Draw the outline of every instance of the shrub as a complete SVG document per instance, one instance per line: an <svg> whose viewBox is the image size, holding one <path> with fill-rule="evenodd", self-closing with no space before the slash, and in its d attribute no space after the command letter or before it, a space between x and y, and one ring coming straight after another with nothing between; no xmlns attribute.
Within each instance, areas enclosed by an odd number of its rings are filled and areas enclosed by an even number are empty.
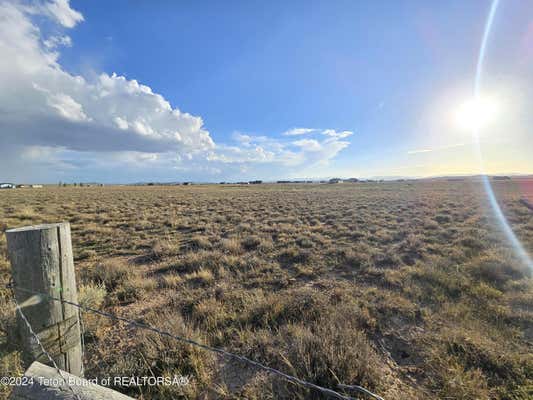
<svg viewBox="0 0 533 400"><path fill-rule="evenodd" d="M160 239L154 241L151 246L151 257L157 259L170 256L176 255L180 253L179 245L172 241L167 235L167 237Z"/></svg>
<svg viewBox="0 0 533 400"><path fill-rule="evenodd" d="M130 276L125 280L120 283L115 290L115 294L120 302L131 302L139 299L146 295L149 292L155 289L157 286L156 279L137 276L135 277Z"/></svg>
<svg viewBox="0 0 533 400"><path fill-rule="evenodd" d="M214 276L212 272L208 270L200 268L200 269L189 274L186 274L184 278L185 278L186 281L192 282L199 285L208 285L214 281Z"/></svg>
<svg viewBox="0 0 533 400"><path fill-rule="evenodd" d="M143 387L143 397L150 398L200 398L212 384L214 365L214 357L211 353L197 347L187 344L144 330L138 330L128 345L129 351L116 353L113 363L102 365L102 374L114 376L171 376L176 375L189 376L192 380L191 384L182 386L178 385L159 385ZM201 343L207 343L206 338L202 336L183 320L180 314L172 311L156 309L144 316L143 320L148 324L182 337L186 337ZM129 395L135 396L139 393L137 387L119 387L118 390L126 390Z"/></svg>
<svg viewBox="0 0 533 400"><path fill-rule="evenodd" d="M83 284L79 287L78 296L78 300L81 305L89 308L98 309L102 306L107 295L106 286L102 283L91 283L93 282L83 285Z"/></svg>
<svg viewBox="0 0 533 400"><path fill-rule="evenodd" d="M279 253L278 259L283 263L292 264L297 263L304 264L308 262L311 258L311 252L307 249L301 249L295 246L291 246Z"/></svg>
<svg viewBox="0 0 533 400"><path fill-rule="evenodd" d="M133 273L131 265L128 265L127 261L122 259L110 259L103 262L99 263L85 271L86 278L98 284L103 284L108 291L112 291L122 282L127 280Z"/></svg>
<svg viewBox="0 0 533 400"><path fill-rule="evenodd" d="M211 242L208 237L197 235L196 235L191 238L189 245L189 248L196 249L209 249L213 246L211 246Z"/></svg>
<svg viewBox="0 0 533 400"><path fill-rule="evenodd" d="M300 247L305 248L312 248L314 245L313 241L306 237L301 237L297 239L296 242Z"/></svg>
<svg viewBox="0 0 533 400"><path fill-rule="evenodd" d="M371 261L370 260L370 255L367 249L358 247L354 249L349 249L344 253L345 261L348 267L353 268L358 268L369 265Z"/></svg>
<svg viewBox="0 0 533 400"><path fill-rule="evenodd" d="M432 369L438 368L438 372L434 375L434 379L431 383L438 398L454 400L487 400L491 399L489 392L487 383L482 373L479 369L467 369L453 357L445 357L433 363Z"/></svg>
<svg viewBox="0 0 533 400"><path fill-rule="evenodd" d="M78 293L78 301L83 306L95 309L101 309L107 296L107 293L105 285L100 283L89 282L91 283L80 285ZM102 322L100 317L92 313L82 313L81 318L83 329L83 333L84 337L89 338L95 337L98 327Z"/></svg>
<svg viewBox="0 0 533 400"><path fill-rule="evenodd" d="M529 271L524 267L520 266L520 264L509 257L505 257L494 253L480 257L472 262L469 267L469 271L474 278L484 281L498 288L503 288L506 283L511 280L518 280L530 275Z"/></svg>
<svg viewBox="0 0 533 400"><path fill-rule="evenodd" d="M275 335L269 331L261 331L247 340L248 354L252 357L281 370L322 386L335 388L340 383L360 385L374 391L381 391L385 380L386 369L382 364L378 355L364 334L360 331L344 316L339 313L322 314L321 321L300 323L290 323L284 326ZM279 381L276 386L274 393L281 398L298 398L321 399L320 395L314 391L309 391L298 386Z"/></svg>
<svg viewBox="0 0 533 400"><path fill-rule="evenodd" d="M183 273L188 273L197 271L201 269L208 269L215 272L219 267L223 265L223 260L224 258L219 251L214 251L200 250L196 252L187 252L181 257L170 262L166 265L162 266L158 269L162 272L167 271L173 271Z"/></svg>
<svg viewBox="0 0 533 400"><path fill-rule="evenodd" d="M248 251L256 249L261 243L261 238L255 235L252 235L248 236L244 239L241 242L242 247Z"/></svg>
<svg viewBox="0 0 533 400"><path fill-rule="evenodd" d="M183 280L181 276L177 274L173 273L169 273L164 275L161 277L161 287L166 288L173 288L173 289L177 288L182 284Z"/></svg>
<svg viewBox="0 0 533 400"><path fill-rule="evenodd" d="M242 251L241 242L235 238L226 238L221 240L221 246L222 250L228 253L236 255L241 253Z"/></svg>
<svg viewBox="0 0 533 400"><path fill-rule="evenodd" d="M439 223L440 224L447 223L451 221L451 217L449 215L445 214L439 214L435 216L435 221Z"/></svg>

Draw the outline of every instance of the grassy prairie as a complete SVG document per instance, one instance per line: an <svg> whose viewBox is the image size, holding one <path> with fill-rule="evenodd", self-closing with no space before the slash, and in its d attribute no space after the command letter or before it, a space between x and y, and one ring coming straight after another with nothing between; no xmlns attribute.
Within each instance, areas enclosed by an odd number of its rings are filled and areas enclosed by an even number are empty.
<svg viewBox="0 0 533 400"><path fill-rule="evenodd" d="M335 388L338 383L362 385L388 399L533 399L533 283L530 272L522 266L500 234L479 182L420 182L374 184L133 187L16 189L0 191L0 284L6 283L10 276L4 232L6 228L66 220L71 222L80 298L86 304L129 317L247 356L317 384ZM191 375L192 383L184 388L170 387L116 388L131 395L144 398L313 399L321 396L233 362L229 362L199 349L85 314L86 376L132 376ZM495 182L495 189L508 219L527 249L533 250L533 213L519 202L522 185L512 181ZM23 373L13 336L14 312L7 290L0 288L1 376Z"/></svg>

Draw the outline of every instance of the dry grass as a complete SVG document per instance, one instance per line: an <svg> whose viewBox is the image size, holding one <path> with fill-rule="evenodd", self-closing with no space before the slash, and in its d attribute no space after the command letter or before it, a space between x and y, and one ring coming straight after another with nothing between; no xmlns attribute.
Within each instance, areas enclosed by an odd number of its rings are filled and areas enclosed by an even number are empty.
<svg viewBox="0 0 533 400"><path fill-rule="evenodd" d="M250 357L317 384L334 387L339 383L363 385L389 399L485 399L516 400L533 398L533 283L530 272L519 263L498 231L479 184L466 181L336 185L292 185L68 188L0 191L0 284L9 280L4 230L9 227L65 220L71 221L80 299L85 304L135 318L173 332ZM201 350L86 314L87 376L184 374L192 376L192 384L186 387L116 388L132 395L149 399L164 398L298 399L321 398L317 393L301 389L243 365L218 358ZM533 250L533 214L518 202L520 194L514 182L497 182L496 190L510 222L527 249ZM0 290L0 328L2 333L0 375L21 374L23 370L14 342L9 339L15 321L7 290Z"/></svg>

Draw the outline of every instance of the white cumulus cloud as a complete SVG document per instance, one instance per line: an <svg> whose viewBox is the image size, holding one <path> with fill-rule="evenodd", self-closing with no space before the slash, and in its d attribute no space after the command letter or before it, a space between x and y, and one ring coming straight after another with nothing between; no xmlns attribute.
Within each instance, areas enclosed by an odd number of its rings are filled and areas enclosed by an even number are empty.
<svg viewBox="0 0 533 400"><path fill-rule="evenodd" d="M0 65L0 128L5 149L9 145L54 145L80 151L136 151L155 152L162 151L189 152L204 151L213 148L214 144L200 117L194 116L175 108L159 94L153 92L150 87L116 74L104 73L90 81L66 72L58 62L58 53L53 49L59 44L67 44L71 42L63 38L42 40L41 31L33 20L36 16L48 18L65 28L70 28L83 20L83 15L70 8L68 1L59 0L51 2L40 2L30 6L25 6L18 2L0 2L0 57L3 61Z"/></svg>
<svg viewBox="0 0 533 400"><path fill-rule="evenodd" d="M43 44L49 49L53 49L60 46L71 47L72 45L72 41L70 37L66 35L61 35L59 36L51 36L44 40L43 39Z"/></svg>
<svg viewBox="0 0 533 400"><path fill-rule="evenodd" d="M27 11L37 14L41 14L55 19L58 23L67 28L73 28L78 23L84 20L83 15L70 7L69 0L56 0L52 1L39 2L33 7L29 7Z"/></svg>
<svg viewBox="0 0 533 400"><path fill-rule="evenodd" d="M124 119L120 117L117 116L112 119L117 127L122 130L127 130L129 126L128 122Z"/></svg>
<svg viewBox="0 0 533 400"><path fill-rule="evenodd" d="M203 174L238 176L245 173L258 175L265 174L282 176L290 170L327 163L350 144L344 139L351 135L350 131L321 130L312 128L293 128L286 131L278 138L240 133L233 134L232 143L215 144L201 117L182 112L148 86L115 73L102 72L91 79L69 73L59 63L61 47L74 45L65 31L84 21L83 15L71 7L68 0L0 1L0 125L0 170L4 171L4 179L30 178L47 180L56 179L77 179L80 175L95 180L103 178L132 181L172 177L172 171L185 172L192 179L206 178ZM53 35L45 37L40 23L53 27ZM301 140L292 141L291 136L314 135ZM115 178L108 178L111 169Z"/></svg>
<svg viewBox="0 0 533 400"><path fill-rule="evenodd" d="M63 93L52 93L47 98L47 104L51 107L56 110L59 115L69 120L74 121L88 121L89 119L84 112L82 106L78 103L71 97Z"/></svg>

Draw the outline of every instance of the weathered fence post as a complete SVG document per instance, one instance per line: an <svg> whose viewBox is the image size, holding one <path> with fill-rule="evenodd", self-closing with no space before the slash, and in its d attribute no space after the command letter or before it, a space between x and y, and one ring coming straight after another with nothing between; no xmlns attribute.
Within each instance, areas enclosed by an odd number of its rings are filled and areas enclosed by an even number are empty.
<svg viewBox="0 0 533 400"><path fill-rule="evenodd" d="M45 348L52 356L59 368L77 376L82 376L82 353L78 310L74 306L29 293L22 289L77 303L77 294L69 222L23 227L6 231L8 254L11 262L15 296L28 320ZM25 324L17 316L23 351L23 359L27 367L35 360L48 364L50 363L30 334Z"/></svg>

